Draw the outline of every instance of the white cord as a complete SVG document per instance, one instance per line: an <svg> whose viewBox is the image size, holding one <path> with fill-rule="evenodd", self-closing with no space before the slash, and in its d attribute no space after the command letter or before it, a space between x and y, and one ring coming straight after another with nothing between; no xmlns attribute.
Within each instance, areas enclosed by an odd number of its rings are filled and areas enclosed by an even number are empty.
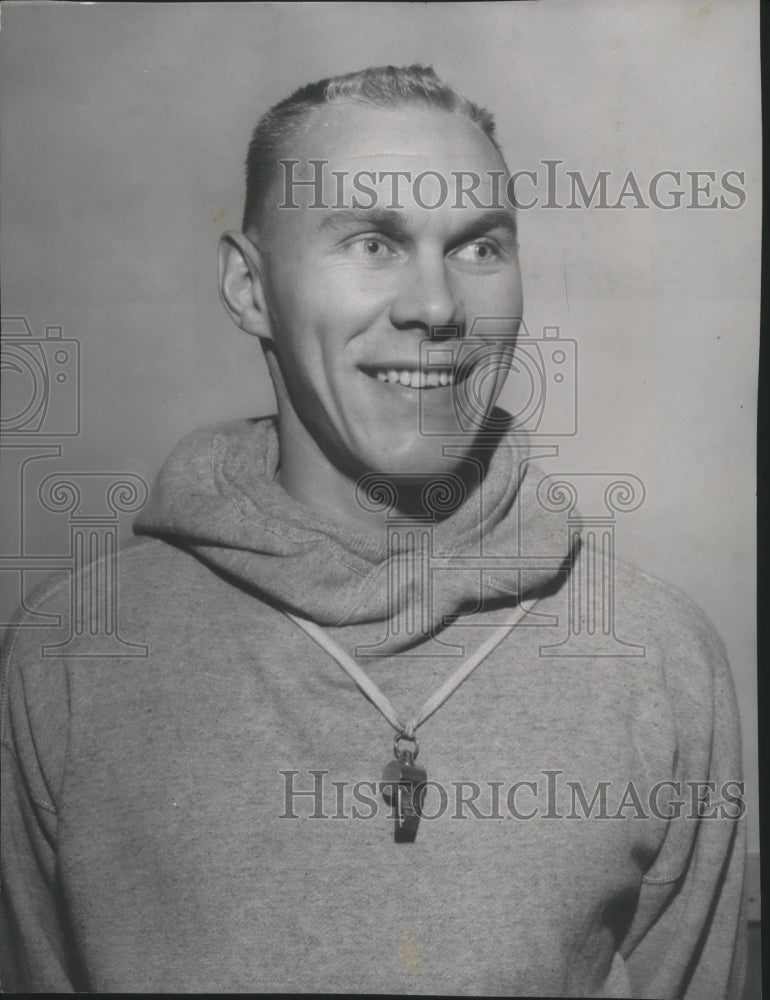
<svg viewBox="0 0 770 1000"><path fill-rule="evenodd" d="M380 711L392 726L407 739L412 739L417 728L433 714L507 636L528 612L520 602L514 610L514 621L497 628L426 701L419 713L411 722L405 723L401 720L391 702L348 653L325 633L316 623L286 611L286 615L302 629L336 660L364 694Z"/></svg>

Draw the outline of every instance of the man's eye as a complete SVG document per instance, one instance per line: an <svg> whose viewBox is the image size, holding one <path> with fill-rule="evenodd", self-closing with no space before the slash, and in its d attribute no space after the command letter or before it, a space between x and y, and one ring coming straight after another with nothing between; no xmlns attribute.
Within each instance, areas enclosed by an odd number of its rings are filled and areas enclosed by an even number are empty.
<svg viewBox="0 0 770 1000"><path fill-rule="evenodd" d="M490 263L499 259L500 255L498 248L488 241L475 241L460 248L454 252L452 256L461 261L472 263Z"/></svg>
<svg viewBox="0 0 770 1000"><path fill-rule="evenodd" d="M372 259L376 259L385 258L391 256L394 252L391 246L384 239L377 237L364 237L354 241L351 245L355 251L365 257Z"/></svg>

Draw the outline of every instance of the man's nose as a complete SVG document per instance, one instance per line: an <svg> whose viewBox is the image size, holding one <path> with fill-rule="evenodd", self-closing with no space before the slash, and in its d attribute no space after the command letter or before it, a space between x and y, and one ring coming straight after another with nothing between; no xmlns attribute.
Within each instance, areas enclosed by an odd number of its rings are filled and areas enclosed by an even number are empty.
<svg viewBox="0 0 770 1000"><path fill-rule="evenodd" d="M441 326L461 326L465 320L463 304L454 287L452 279L443 256L425 254L417 257L404 273L404 280L392 302L390 318L393 325L400 329L417 327L429 334L433 328Z"/></svg>

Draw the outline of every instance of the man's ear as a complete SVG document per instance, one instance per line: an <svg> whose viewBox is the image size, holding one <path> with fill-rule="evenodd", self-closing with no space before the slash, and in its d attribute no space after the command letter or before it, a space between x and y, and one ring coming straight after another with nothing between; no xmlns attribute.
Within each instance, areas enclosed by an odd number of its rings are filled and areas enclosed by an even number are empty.
<svg viewBox="0 0 770 1000"><path fill-rule="evenodd" d="M272 341L272 333L266 309L261 275L262 261L259 251L246 236L236 230L229 230L220 237L218 261L220 298L228 314L235 324L247 333Z"/></svg>

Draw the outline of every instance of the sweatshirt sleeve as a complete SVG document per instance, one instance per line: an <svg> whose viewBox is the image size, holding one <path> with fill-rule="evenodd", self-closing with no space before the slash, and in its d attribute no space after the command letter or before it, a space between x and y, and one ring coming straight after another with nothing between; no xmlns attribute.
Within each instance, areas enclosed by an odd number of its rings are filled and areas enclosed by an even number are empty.
<svg viewBox="0 0 770 1000"><path fill-rule="evenodd" d="M620 949L631 981L631 996L643 998L677 998L681 1000L741 1000L746 964L745 832L740 733L734 687L721 640L700 612L698 628L685 631L682 648L675 651L685 657L685 670L672 671L669 684L680 733L675 780L680 808L678 816L672 802L667 806L668 814L674 813L662 847L652 867L645 873L634 917Z"/></svg>
<svg viewBox="0 0 770 1000"><path fill-rule="evenodd" d="M4 638L2 669L2 720L0 726L2 761L2 840L0 854L0 980L4 992L73 992L72 959L57 873L57 798L66 741L68 716L66 678L61 661L41 657L42 644L51 636L47 629L11 627Z"/></svg>

